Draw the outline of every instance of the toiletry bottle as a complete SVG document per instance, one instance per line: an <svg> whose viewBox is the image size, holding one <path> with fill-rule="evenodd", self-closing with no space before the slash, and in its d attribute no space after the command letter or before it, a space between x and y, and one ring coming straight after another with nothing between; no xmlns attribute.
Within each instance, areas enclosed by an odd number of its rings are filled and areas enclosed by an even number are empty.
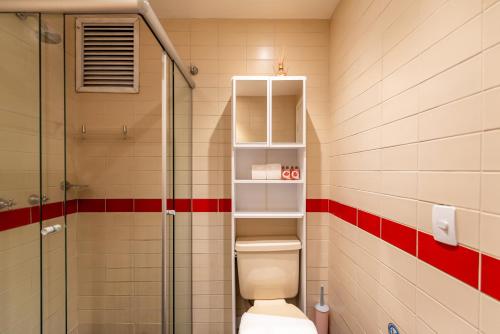
<svg viewBox="0 0 500 334"><path fill-rule="evenodd" d="M298 167L299 166L294 166L296 167L292 167L291 172L291 179L294 180L299 180L300 178L300 171Z"/></svg>
<svg viewBox="0 0 500 334"><path fill-rule="evenodd" d="M291 179L291 175L290 168L287 166L283 169L282 174L282 179L286 180L290 180Z"/></svg>

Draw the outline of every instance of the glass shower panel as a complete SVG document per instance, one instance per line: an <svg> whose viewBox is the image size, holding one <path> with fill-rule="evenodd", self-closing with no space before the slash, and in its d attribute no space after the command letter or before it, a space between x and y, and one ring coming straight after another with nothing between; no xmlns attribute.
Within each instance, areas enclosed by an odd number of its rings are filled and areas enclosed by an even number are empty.
<svg viewBox="0 0 500 334"><path fill-rule="evenodd" d="M30 199L33 208L41 207L41 216L36 217L41 222L42 258L42 300L43 334L66 334L66 233L64 211L65 192L61 185L65 179L65 113L64 96L65 92L64 81L64 18L62 14L42 14L40 18L41 86L41 197L34 194Z"/></svg>
<svg viewBox="0 0 500 334"><path fill-rule="evenodd" d="M173 296L174 301L173 306L175 329L175 334L190 334L192 330L192 242L192 215L186 203L191 203L192 191L192 91L176 64L173 70L173 110L174 120L173 124L174 132L174 191L176 215L174 219L173 230L173 271L174 275L172 284L174 289Z"/></svg>
<svg viewBox="0 0 500 334"><path fill-rule="evenodd" d="M163 244L161 203L162 191L162 49L144 21L139 21L139 92L134 94L105 92L97 93L92 92L80 93L75 91L75 25L76 15L66 15L66 112L67 126L66 145L67 181L73 185L65 192L70 204L76 198L79 211L68 216L68 331L82 334L121 333L160 334L162 325L162 286ZM103 22L111 21L116 15L102 14ZM77 310L76 316L72 318L70 310Z"/></svg>
<svg viewBox="0 0 500 334"><path fill-rule="evenodd" d="M0 20L0 333L16 334L33 333L40 333L41 322L40 283L40 228L36 217L40 211L29 203L30 195L40 196L40 139L39 135L40 117L40 107L39 24L39 14L30 14L0 13Z"/></svg>

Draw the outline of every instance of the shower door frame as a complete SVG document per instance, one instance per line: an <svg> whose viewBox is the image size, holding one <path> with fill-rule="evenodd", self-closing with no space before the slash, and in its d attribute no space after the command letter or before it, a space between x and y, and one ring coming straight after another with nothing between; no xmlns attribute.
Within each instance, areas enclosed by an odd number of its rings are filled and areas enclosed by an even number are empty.
<svg viewBox="0 0 500 334"><path fill-rule="evenodd" d="M156 14L147 0L121 0L118 2L115 0L87 0L71 1L49 0L2 0L0 3L0 13L15 13L22 12L46 14L64 14L68 15L73 14L77 15L104 14L139 14L144 20L164 51L177 66L188 83L191 88L195 88L195 83L188 68L184 63L179 55Z"/></svg>
<svg viewBox="0 0 500 334"><path fill-rule="evenodd" d="M169 214L167 206L168 190L168 167L167 162L169 162L168 157L168 142L169 128L170 124L168 114L168 97L169 93L168 72L169 58L166 52L163 50L162 57L162 115L162 143L161 148L162 152L161 156L162 162L162 171L161 175L162 179L161 183L162 187L162 212L161 216L162 234L162 282L161 291L162 297L162 326L161 324L162 334L169 334L169 299L168 294L169 288L167 283L169 276L169 267L170 263L169 252L169 228L168 224L169 220Z"/></svg>
<svg viewBox="0 0 500 334"><path fill-rule="evenodd" d="M188 69L184 64L152 8L147 0L121 0L119 4L114 0L91 0L71 1L49 0L5 0L0 2L0 13L36 13L40 15L45 14L79 15L100 14L137 14L142 18L163 49L162 58L162 186L162 316L161 334L168 334L169 326L169 314L168 281L169 275L169 245L168 241L169 235L169 216L175 215L175 211L169 211L167 207L167 190L169 186L168 179L168 126L172 126L169 120L169 110L173 113L173 103L169 103L170 84L168 74L168 67L171 63L176 65L192 90L196 86ZM41 331L44 326L41 322ZM65 266L67 271L67 263Z"/></svg>

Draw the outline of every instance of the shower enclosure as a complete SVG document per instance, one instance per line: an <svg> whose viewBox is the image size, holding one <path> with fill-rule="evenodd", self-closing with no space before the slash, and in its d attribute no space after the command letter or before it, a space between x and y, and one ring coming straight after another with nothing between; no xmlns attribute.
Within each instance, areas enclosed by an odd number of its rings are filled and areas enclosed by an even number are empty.
<svg viewBox="0 0 500 334"><path fill-rule="evenodd" d="M61 2L43 1L44 8L26 7L34 2L16 1L0 5L0 154L0 334L58 333L98 334L121 333L140 334L191 333L191 217L189 204L191 197L191 92L193 85L154 14L145 2L136 10L137 1L124 1L123 7L115 8L116 2L103 0L99 8L92 7L96 2L88 0L87 7L56 8ZM138 93L82 92L77 89L77 20L82 17L100 18L103 23L118 18L136 19L138 26ZM121 46L109 44L108 49Z"/></svg>

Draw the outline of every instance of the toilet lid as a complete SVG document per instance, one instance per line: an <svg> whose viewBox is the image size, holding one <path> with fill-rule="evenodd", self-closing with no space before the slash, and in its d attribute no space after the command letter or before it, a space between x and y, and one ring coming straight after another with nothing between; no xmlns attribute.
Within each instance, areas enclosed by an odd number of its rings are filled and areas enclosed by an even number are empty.
<svg viewBox="0 0 500 334"><path fill-rule="evenodd" d="M239 334L317 334L316 328L312 321L300 318L279 316L246 312L242 316L239 330Z"/></svg>

